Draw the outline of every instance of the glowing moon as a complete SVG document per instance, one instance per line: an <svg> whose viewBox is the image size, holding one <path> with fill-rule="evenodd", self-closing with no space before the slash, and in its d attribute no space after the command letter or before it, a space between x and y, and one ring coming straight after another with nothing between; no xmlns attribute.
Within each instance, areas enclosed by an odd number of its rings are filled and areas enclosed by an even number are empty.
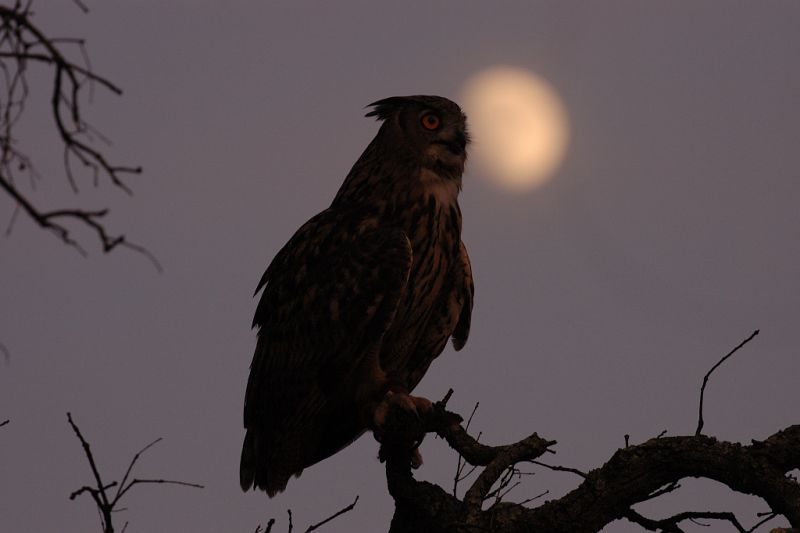
<svg viewBox="0 0 800 533"><path fill-rule="evenodd" d="M547 81L524 69L507 66L496 66L480 72L467 81L463 90L462 103L468 118L469 127L473 141L470 148L470 154L494 181L513 190L531 189L547 181L554 173L564 158L568 142L569 132L567 113L557 93Z"/></svg>

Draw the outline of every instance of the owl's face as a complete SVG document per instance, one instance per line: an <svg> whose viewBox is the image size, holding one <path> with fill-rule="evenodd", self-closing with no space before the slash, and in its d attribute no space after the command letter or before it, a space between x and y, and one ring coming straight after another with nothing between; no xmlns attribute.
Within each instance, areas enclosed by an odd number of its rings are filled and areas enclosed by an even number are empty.
<svg viewBox="0 0 800 533"><path fill-rule="evenodd" d="M461 174L466 158L466 148L469 141L466 125L466 118L457 104L445 98L436 96L410 96L406 97L393 97L370 104L376 108L366 116L375 116L386 121L383 128L391 143L407 155L418 159L424 167L437 171Z"/></svg>

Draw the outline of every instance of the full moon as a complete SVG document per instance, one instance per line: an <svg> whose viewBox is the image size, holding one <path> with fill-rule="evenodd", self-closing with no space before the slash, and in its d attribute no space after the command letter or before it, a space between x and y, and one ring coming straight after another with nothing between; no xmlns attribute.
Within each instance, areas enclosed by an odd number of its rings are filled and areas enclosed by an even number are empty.
<svg viewBox="0 0 800 533"><path fill-rule="evenodd" d="M554 174L564 157L568 143L569 129L566 110L555 89L544 79L525 69L508 66L495 66L477 73L467 81L463 89L462 102L467 115L470 132L474 142L471 146L471 154L486 174L495 182L509 189L518 190L532 189L544 183Z"/></svg>

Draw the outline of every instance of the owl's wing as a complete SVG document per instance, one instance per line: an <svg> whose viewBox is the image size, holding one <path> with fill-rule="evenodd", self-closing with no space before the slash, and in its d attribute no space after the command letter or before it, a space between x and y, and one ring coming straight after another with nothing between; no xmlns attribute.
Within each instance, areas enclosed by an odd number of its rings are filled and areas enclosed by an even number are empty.
<svg viewBox="0 0 800 533"><path fill-rule="evenodd" d="M466 343L469 335L474 292L474 288L470 263L465 246L462 241L458 258L449 272L446 283L439 298L436 309L430 318L424 335L420 339L407 365L408 374L407 385L411 390L418 384L435 358L439 356L445 348L447 340L451 338L455 350L461 350Z"/></svg>
<svg viewBox="0 0 800 533"><path fill-rule="evenodd" d="M400 295L408 279L412 256L411 244L401 230L363 229L368 225L349 223L329 210L307 222L276 256L259 284L264 290L253 321L260 329L245 396L244 425L248 430L243 448L239 479L244 490L253 484L273 494L283 489L291 475L298 475L306 467L330 455L356 438L362 431L352 405L352 391L358 377L356 371L367 353L378 344L393 318Z"/></svg>
<svg viewBox="0 0 800 533"><path fill-rule="evenodd" d="M466 343L468 338L471 324L471 315L473 306L474 292L474 284L473 280L470 260L465 246L462 240L460 247L460 256L459 266L456 270L458 278L456 282L455 294L453 296L460 308L458 321L452 334L452 342L454 347L457 351L462 349Z"/></svg>

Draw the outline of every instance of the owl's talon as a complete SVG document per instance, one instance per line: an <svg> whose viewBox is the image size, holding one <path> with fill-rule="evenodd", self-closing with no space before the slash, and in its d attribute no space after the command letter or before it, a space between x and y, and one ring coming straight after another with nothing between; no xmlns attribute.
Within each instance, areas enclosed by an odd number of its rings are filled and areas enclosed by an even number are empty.
<svg viewBox="0 0 800 533"><path fill-rule="evenodd" d="M380 403L374 408L372 420L374 430L381 433L386 423L389 412L394 405L405 413L411 413L415 416L417 420L421 420L423 414L430 412L432 408L432 402L426 398L413 396L405 392L387 391Z"/></svg>

